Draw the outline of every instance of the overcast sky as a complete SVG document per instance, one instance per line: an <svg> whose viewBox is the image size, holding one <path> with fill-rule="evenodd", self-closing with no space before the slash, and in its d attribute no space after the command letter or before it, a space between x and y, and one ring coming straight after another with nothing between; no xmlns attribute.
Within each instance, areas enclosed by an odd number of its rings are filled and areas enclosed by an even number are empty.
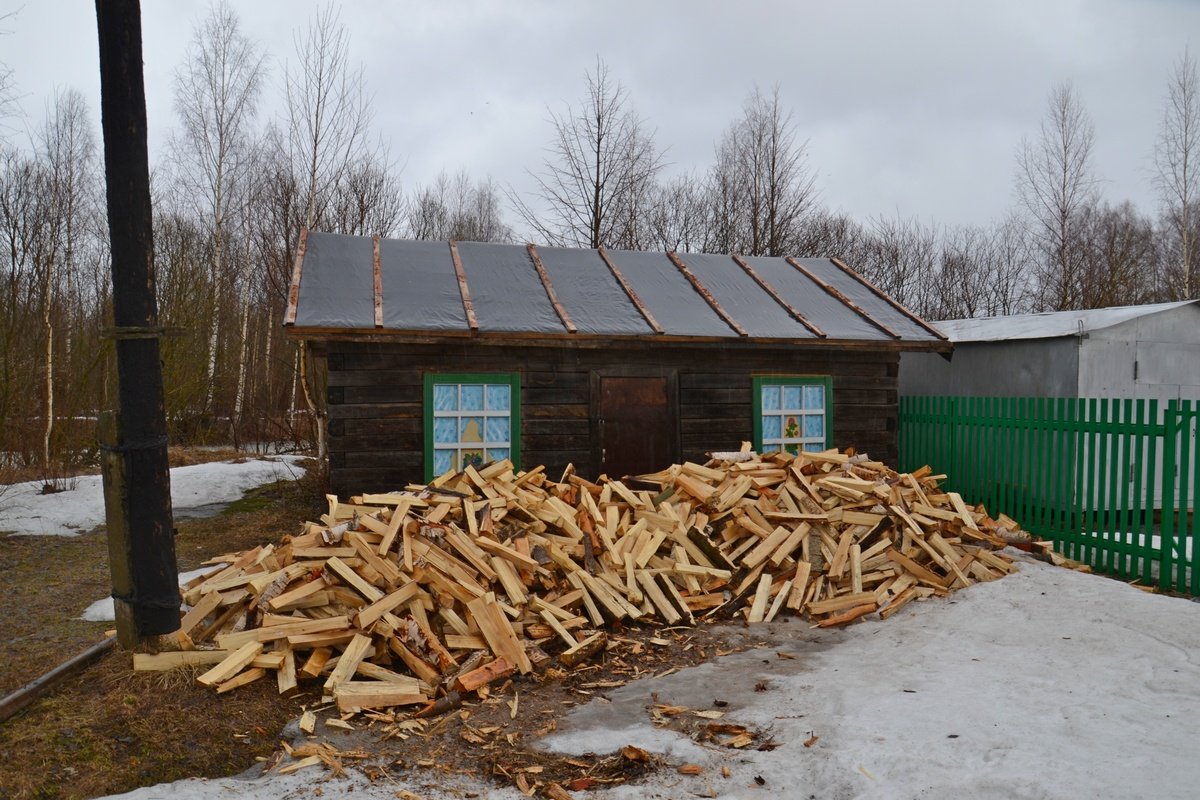
<svg viewBox="0 0 1200 800"><path fill-rule="evenodd" d="M707 169L715 141L737 114L749 90L777 85L807 149L824 205L860 218L898 214L946 224L986 224L1013 206L1013 164L1022 136L1035 135L1053 84L1071 80L1096 124L1095 166L1109 200L1131 199L1146 212L1157 206L1148 171L1170 68L1188 46L1200 50L1200 2L1191 0L819 1L675 0L660 2L532 0L389 2L344 2L341 14L374 99L376 129L399 164L407 188L459 167L524 189L530 183L523 170L540 166L551 132L547 110L578 99L597 55L604 59L666 151L670 172ZM0 0L0 13L17 12L1 23L0 60L12 68L28 126L39 124L56 89L75 87L86 95L98 120L98 64L94 4L88 0ZM143 0L145 68L152 162L174 123L170 79L209 3L201 0ZM284 61L293 58L293 36L321 7L310 0L231 0L246 33L270 53L271 77L262 112L278 112Z"/></svg>

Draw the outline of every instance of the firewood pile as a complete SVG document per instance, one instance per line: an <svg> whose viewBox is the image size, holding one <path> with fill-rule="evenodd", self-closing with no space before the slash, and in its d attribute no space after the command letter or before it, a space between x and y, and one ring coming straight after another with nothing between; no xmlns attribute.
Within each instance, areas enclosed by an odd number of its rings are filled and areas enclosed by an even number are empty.
<svg viewBox="0 0 1200 800"><path fill-rule="evenodd" d="M280 694L297 690L299 680L317 681L342 713L400 706L428 715L452 708L462 697L514 672L528 673L552 658L571 668L606 648L605 628L614 622L673 626L741 614L752 624L787 614L802 615L825 628L874 614L885 619L913 600L1000 578L1014 569L1009 559L996 552L1019 527L1003 515L998 521L939 486L928 467L906 475L851 452L755 455L747 449L715 456L706 464L687 463L633 479L590 482L568 471L555 482L540 467L516 473L508 460L447 475L397 492L329 500L329 513L280 543L219 557L222 566L182 587L189 609L182 618L179 651L135 655L135 669L152 670L187 665L207 667L197 681L222 693L274 674Z"/></svg>

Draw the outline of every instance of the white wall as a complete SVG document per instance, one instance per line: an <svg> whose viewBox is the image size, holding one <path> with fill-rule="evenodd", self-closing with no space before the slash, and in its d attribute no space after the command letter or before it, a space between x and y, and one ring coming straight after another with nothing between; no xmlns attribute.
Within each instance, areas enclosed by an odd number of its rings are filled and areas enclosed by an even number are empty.
<svg viewBox="0 0 1200 800"><path fill-rule="evenodd" d="M1111 397L1159 400L1161 405L1172 399L1200 400L1200 307L1194 304L1150 315L1089 334L1081 343L1079 369L1079 395L1087 397Z"/></svg>

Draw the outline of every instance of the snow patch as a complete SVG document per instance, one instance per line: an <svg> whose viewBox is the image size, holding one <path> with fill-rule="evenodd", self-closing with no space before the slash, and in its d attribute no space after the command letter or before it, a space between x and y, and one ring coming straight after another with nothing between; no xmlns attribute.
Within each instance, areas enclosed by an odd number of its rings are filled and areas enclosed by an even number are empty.
<svg viewBox="0 0 1200 800"><path fill-rule="evenodd" d="M46 535L71 536L92 530L104 523L105 515L101 475L72 478L73 488L53 494L40 494L44 482L34 481L9 485L0 500L3 514L0 518L0 530L20 535ZM172 507L180 510L200 506L237 501L249 489L275 481L297 479L305 474L301 456L285 455L268 459L260 458L200 464L171 469Z"/></svg>

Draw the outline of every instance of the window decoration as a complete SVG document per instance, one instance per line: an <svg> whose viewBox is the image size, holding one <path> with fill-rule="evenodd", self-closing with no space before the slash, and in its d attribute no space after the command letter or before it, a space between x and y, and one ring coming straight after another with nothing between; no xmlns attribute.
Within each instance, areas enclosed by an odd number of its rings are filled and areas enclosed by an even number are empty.
<svg viewBox="0 0 1200 800"><path fill-rule="evenodd" d="M425 379L425 459L427 480L452 470L459 471L471 466L478 468L487 463L508 458L517 466L519 458L519 380L517 374L426 374Z"/></svg>
<svg viewBox="0 0 1200 800"><path fill-rule="evenodd" d="M831 378L827 376L763 376L753 378L755 447L760 453L781 450L794 455L802 451L819 451L827 449L832 438L830 428Z"/></svg>

